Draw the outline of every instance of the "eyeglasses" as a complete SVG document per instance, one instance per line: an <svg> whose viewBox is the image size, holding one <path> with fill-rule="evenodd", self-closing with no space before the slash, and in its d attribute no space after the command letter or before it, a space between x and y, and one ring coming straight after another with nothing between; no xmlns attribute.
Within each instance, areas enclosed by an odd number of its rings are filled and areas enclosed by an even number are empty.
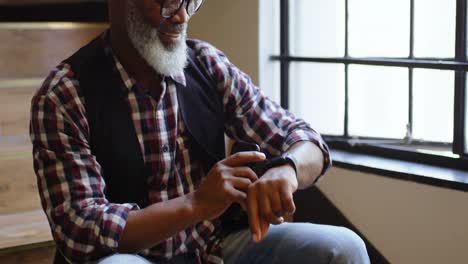
<svg viewBox="0 0 468 264"><path fill-rule="evenodd" d="M187 14L190 16L194 15L198 10L201 6L203 4L204 0L157 0L157 1L161 6L161 16L165 18L170 18L176 15L182 7L183 6L185 2L187 2L186 9Z"/></svg>

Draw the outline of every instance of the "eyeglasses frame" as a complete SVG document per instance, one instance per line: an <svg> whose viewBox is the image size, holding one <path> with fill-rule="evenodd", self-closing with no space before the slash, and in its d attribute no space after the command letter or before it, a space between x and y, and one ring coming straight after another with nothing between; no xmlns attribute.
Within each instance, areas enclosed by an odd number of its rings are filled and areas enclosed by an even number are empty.
<svg viewBox="0 0 468 264"><path fill-rule="evenodd" d="M201 4L194 10L192 14L190 14L188 8L192 1L193 0L185 0L181 1L179 7L172 12L170 16L167 16L163 14L163 9L164 9L167 2L172 0L157 0L161 7L160 10L160 14L163 18L168 19L169 19L173 17L179 12L183 5L187 2L187 4L185 8L187 13L189 16L193 16L200 8L203 5L204 1L205 0L201 0Z"/></svg>

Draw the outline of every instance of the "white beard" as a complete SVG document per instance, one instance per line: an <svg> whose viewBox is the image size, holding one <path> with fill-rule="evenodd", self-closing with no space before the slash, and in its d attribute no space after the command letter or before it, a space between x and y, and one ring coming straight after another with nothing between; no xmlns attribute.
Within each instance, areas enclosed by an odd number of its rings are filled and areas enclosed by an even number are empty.
<svg viewBox="0 0 468 264"><path fill-rule="evenodd" d="M158 30L145 21L141 13L132 1L127 1L128 5L128 13L126 19L126 26L129 37L134 47L146 62L157 72L166 76L173 76L182 72L187 63L186 27L183 29L181 38L173 45L169 47L165 47L158 35Z"/></svg>

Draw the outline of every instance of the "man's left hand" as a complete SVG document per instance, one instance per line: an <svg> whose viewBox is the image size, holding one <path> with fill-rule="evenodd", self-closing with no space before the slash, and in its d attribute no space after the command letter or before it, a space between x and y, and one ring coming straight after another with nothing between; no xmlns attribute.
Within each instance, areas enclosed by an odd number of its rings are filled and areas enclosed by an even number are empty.
<svg viewBox="0 0 468 264"><path fill-rule="evenodd" d="M249 218L249 222L252 235L254 241L258 242L266 236L269 224L280 224L284 222L284 217L293 214L296 208L293 199L293 194L298 188L298 183L295 171L291 165L287 164L269 169L262 177L249 186L247 194L247 211Z"/></svg>

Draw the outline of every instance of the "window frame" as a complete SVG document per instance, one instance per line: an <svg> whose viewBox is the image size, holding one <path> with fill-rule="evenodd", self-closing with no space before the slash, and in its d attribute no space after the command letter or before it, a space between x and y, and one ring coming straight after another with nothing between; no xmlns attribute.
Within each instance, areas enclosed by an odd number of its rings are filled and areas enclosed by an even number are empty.
<svg viewBox="0 0 468 264"><path fill-rule="evenodd" d="M323 136L330 147L347 151L374 155L458 169L468 170L468 150L465 151L465 126L465 119L466 74L468 74L467 45L467 0L456 0L456 16L455 57L450 59L430 58L419 59L414 57L414 0L410 0L410 55L406 58L396 58L374 57L370 58L350 57L348 51L349 21L348 12L349 8L348 4L349 0L345 0L345 57L320 57L290 56L290 29L289 0L280 0L280 54L269 58L280 63L280 83L281 105L285 108L289 108L290 62L337 63L345 64L345 107L343 136ZM389 147L387 139L379 139L364 137L351 137L348 132L349 96L348 73L349 65L395 66L408 68L409 74L409 107L408 116L410 132L412 130L413 116L413 72L414 68L449 70L454 71L455 77L454 108L454 119L453 144L444 144L452 146L452 151L460 158L423 153L401 148ZM438 146L445 145L435 142L416 142L417 144L431 146ZM401 143L406 143L405 139L400 139Z"/></svg>

